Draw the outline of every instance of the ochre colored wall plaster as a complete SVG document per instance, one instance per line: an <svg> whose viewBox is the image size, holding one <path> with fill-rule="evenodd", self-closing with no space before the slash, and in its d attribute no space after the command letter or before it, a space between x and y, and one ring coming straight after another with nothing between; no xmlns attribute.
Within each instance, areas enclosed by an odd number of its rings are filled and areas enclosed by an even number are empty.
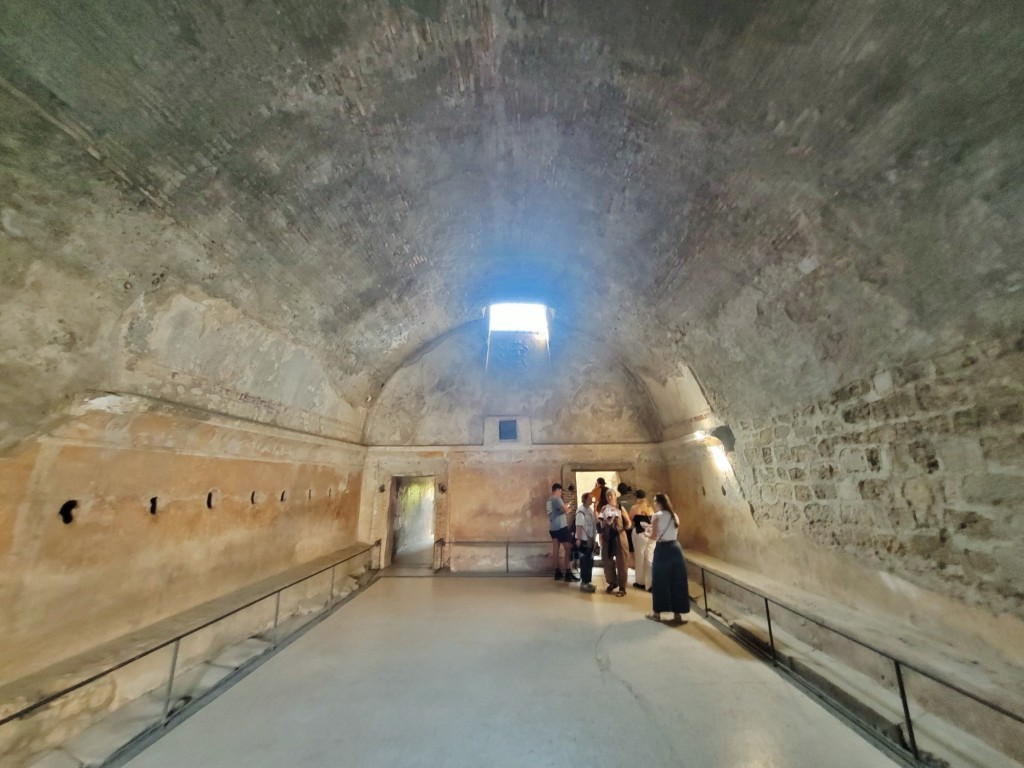
<svg viewBox="0 0 1024 768"><path fill-rule="evenodd" d="M17 678L107 640L357 541L360 487L365 448L132 398L97 397L104 410L83 408L81 416L12 457L0 459L0 484L6 491L0 519L0 601L4 606L4 630L0 635L0 682ZM78 500L71 524L64 524L57 512L70 499ZM150 514L150 498L157 498L157 514Z"/></svg>

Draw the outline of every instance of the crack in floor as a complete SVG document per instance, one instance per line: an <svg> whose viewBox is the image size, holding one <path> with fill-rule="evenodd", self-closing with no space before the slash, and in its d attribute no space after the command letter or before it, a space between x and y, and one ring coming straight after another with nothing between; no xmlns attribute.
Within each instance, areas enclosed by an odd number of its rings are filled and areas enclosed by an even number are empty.
<svg viewBox="0 0 1024 768"><path fill-rule="evenodd" d="M641 711L643 718L649 722L654 723L658 721L659 713L644 696L641 692L637 691L629 680L614 671L609 653L602 649L602 644L615 625L609 625L599 635L595 644L595 660L603 683L607 685L610 679L626 690L633 699ZM663 734L660 728L656 732L658 741L667 749L668 754L673 763L680 762L680 755L676 752L674 743Z"/></svg>

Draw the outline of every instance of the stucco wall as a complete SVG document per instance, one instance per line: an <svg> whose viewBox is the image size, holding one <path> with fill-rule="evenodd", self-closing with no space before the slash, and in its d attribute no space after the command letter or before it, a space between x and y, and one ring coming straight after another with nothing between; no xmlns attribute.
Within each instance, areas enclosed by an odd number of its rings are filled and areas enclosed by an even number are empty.
<svg viewBox="0 0 1024 768"><path fill-rule="evenodd" d="M437 496L438 514L437 536L444 537L456 553L453 570L499 570L504 568L504 547L496 546L470 563L458 542L545 542L549 541L545 502L554 481L569 486L575 470L618 469L622 477L635 486L658 490L666 481L656 444L623 444L615 445L569 445L517 448L462 446L428 447L369 447L363 489L363 521L367 527L365 540L387 539L388 493L378 491L381 486L388 489L393 476L434 475L438 484L446 485L446 492Z"/></svg>
<svg viewBox="0 0 1024 768"><path fill-rule="evenodd" d="M488 355L488 335L485 321L475 321L457 329L406 362L383 388L367 418L365 440L368 445L471 445L484 443L483 419L488 416L520 416L529 418L533 444L640 443L658 439L662 430L655 407L645 388L610 352L591 340L556 324L553 331L558 338L551 349L518 365Z"/></svg>
<svg viewBox="0 0 1024 768"><path fill-rule="evenodd" d="M100 394L77 403L73 419L0 463L0 598L5 618L0 640L0 682L19 677L93 646L356 541L364 448L136 398ZM70 499L78 502L67 525L58 511ZM150 514L151 498L156 498L156 514Z"/></svg>

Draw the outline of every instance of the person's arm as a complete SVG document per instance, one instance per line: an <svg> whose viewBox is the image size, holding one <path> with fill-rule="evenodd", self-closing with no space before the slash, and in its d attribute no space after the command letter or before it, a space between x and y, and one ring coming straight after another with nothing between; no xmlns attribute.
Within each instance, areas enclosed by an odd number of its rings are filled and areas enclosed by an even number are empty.
<svg viewBox="0 0 1024 768"><path fill-rule="evenodd" d="M655 514L652 518L652 521L649 527L649 537L657 540L659 533L659 515Z"/></svg>

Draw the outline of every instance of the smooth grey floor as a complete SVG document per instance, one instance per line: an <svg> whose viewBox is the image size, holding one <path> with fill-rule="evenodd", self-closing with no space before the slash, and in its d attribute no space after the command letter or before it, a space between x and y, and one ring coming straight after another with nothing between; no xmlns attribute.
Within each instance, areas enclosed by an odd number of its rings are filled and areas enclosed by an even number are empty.
<svg viewBox="0 0 1024 768"><path fill-rule="evenodd" d="M651 598L637 591L625 598L581 594L575 586L537 578L384 578L132 761L131 768L334 766L435 766L477 768L485 766L580 766L780 768L867 768L896 765L821 707L696 615L685 627L671 628L643 619Z"/></svg>

